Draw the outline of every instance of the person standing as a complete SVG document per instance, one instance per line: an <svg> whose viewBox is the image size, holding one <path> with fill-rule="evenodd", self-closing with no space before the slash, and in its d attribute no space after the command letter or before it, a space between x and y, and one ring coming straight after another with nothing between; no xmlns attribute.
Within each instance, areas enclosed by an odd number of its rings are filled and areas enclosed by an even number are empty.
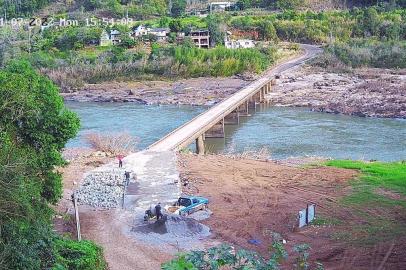
<svg viewBox="0 0 406 270"><path fill-rule="evenodd" d="M124 174L125 176L127 186L130 180L130 172L126 171L125 172Z"/></svg>
<svg viewBox="0 0 406 270"><path fill-rule="evenodd" d="M120 168L122 168L123 163L122 158L123 160L123 154L122 156L121 154L117 156L118 160L119 169Z"/></svg>
<svg viewBox="0 0 406 270"><path fill-rule="evenodd" d="M161 206L160 201L155 207L155 209L157 220L159 220L162 216L161 210Z"/></svg>

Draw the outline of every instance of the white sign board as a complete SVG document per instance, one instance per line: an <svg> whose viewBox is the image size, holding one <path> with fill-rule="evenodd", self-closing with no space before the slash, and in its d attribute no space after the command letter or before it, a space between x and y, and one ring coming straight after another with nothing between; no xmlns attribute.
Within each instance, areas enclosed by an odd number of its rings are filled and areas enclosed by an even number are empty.
<svg viewBox="0 0 406 270"><path fill-rule="evenodd" d="M306 209L302 209L304 210L300 210L299 213L299 228L301 228L307 225L306 220Z"/></svg>
<svg viewBox="0 0 406 270"><path fill-rule="evenodd" d="M315 216L315 206L313 203L312 205L308 205L307 208L299 211L299 228L301 228L307 225L314 220Z"/></svg>

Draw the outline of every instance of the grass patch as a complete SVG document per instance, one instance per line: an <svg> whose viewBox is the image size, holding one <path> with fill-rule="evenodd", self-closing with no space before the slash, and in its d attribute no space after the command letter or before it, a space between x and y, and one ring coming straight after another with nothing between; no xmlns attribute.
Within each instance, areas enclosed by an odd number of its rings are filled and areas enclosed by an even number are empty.
<svg viewBox="0 0 406 270"><path fill-rule="evenodd" d="M70 269L83 270L102 270L106 269L106 263L103 256L102 249L98 246L92 242L84 240L79 242L66 238L61 238L56 240L55 246L57 254L56 265L51 269L56 270Z"/></svg>
<svg viewBox="0 0 406 270"><path fill-rule="evenodd" d="M329 217L317 216L311 223L311 225L318 226L340 225L343 223L342 220L336 219L338 218Z"/></svg>
<svg viewBox="0 0 406 270"><path fill-rule="evenodd" d="M383 162L366 162L346 160L334 160L326 162L327 166L332 166L341 168L354 169L360 170L362 174L359 178L361 183L356 183L357 181L353 184L361 184L365 187L377 188L381 187L390 190L406 195L406 161L385 163Z"/></svg>
<svg viewBox="0 0 406 270"><path fill-rule="evenodd" d="M373 245L377 243L392 240L402 236L406 235L406 227L404 223L405 217L406 202L403 198L406 193L406 164L404 161L387 163L381 162L366 162L346 160L334 160L326 162L326 165L341 168L360 170L360 176L352 181L353 192L349 195L342 198L340 202L359 218L357 220L349 221L346 231L339 231L332 235L333 239L346 241L363 245ZM391 194L397 194L399 198L394 199L384 194L379 194L378 191L383 189Z"/></svg>

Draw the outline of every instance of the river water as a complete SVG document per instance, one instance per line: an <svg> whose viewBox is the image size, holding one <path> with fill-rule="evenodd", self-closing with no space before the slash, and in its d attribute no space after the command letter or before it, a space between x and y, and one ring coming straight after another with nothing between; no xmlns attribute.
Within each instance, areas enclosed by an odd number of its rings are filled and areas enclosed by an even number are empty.
<svg viewBox="0 0 406 270"><path fill-rule="evenodd" d="M406 119L398 119L363 118L314 112L301 108L288 108L272 107L262 104L248 117L240 118L240 124L226 126L226 137L219 139L206 139L206 149L210 152L240 152L248 150L256 150L266 147L274 159L302 156L319 156L344 159L344 158L389 161L406 159ZM83 135L89 132L99 132L103 133L116 132L127 132L140 138L139 148L143 149L169 132L192 118L208 108L203 107L181 106L150 106L131 103L90 103L69 102L65 104L80 116L82 127L77 137L68 143L68 147L87 146Z"/></svg>

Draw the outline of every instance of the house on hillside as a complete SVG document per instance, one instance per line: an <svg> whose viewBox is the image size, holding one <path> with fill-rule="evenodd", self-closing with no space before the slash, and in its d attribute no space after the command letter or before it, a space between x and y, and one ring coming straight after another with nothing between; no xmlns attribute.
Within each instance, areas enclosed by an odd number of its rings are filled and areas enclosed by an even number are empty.
<svg viewBox="0 0 406 270"><path fill-rule="evenodd" d="M100 46L108 46L112 45L112 41L111 41L109 33L107 31L103 30L102 34L101 32L100 41Z"/></svg>
<svg viewBox="0 0 406 270"><path fill-rule="evenodd" d="M139 37L147 35L148 33L149 28L147 28L147 27L143 25L140 25L138 26L133 30L132 35L135 39L135 37Z"/></svg>
<svg viewBox="0 0 406 270"><path fill-rule="evenodd" d="M171 31L167 28L151 28L150 30L149 28L148 34L155 36L156 36L158 42L159 41L166 41L168 36L170 32Z"/></svg>
<svg viewBox="0 0 406 270"><path fill-rule="evenodd" d="M194 30L189 33L188 37L190 37L193 41L197 47L202 48L207 48L207 50L210 46L210 35L208 30L202 29L198 29L200 30Z"/></svg>
<svg viewBox="0 0 406 270"><path fill-rule="evenodd" d="M121 33L117 30L112 30L110 33L110 39L113 45L117 45L117 44L121 43L120 34Z"/></svg>
<svg viewBox="0 0 406 270"><path fill-rule="evenodd" d="M239 40L235 40L225 41L225 47L229 49L250 48L254 48L255 47L255 43L253 40L245 39L241 39Z"/></svg>
<svg viewBox="0 0 406 270"><path fill-rule="evenodd" d="M210 13L215 12L222 12L227 10L231 10L235 6L235 2L232 2L227 1L223 2L213 2L209 3L209 11Z"/></svg>
<svg viewBox="0 0 406 270"><path fill-rule="evenodd" d="M253 48L255 47L255 43L253 40L247 39L243 39L235 40L231 38L231 32L227 32L227 33L224 40L225 47L229 49L251 48Z"/></svg>
<svg viewBox="0 0 406 270"><path fill-rule="evenodd" d="M134 29L131 35L134 38L140 38L144 36L151 35L156 37L157 41L166 41L168 36L170 32L170 29L168 28L150 28L143 25L139 25L138 27Z"/></svg>

